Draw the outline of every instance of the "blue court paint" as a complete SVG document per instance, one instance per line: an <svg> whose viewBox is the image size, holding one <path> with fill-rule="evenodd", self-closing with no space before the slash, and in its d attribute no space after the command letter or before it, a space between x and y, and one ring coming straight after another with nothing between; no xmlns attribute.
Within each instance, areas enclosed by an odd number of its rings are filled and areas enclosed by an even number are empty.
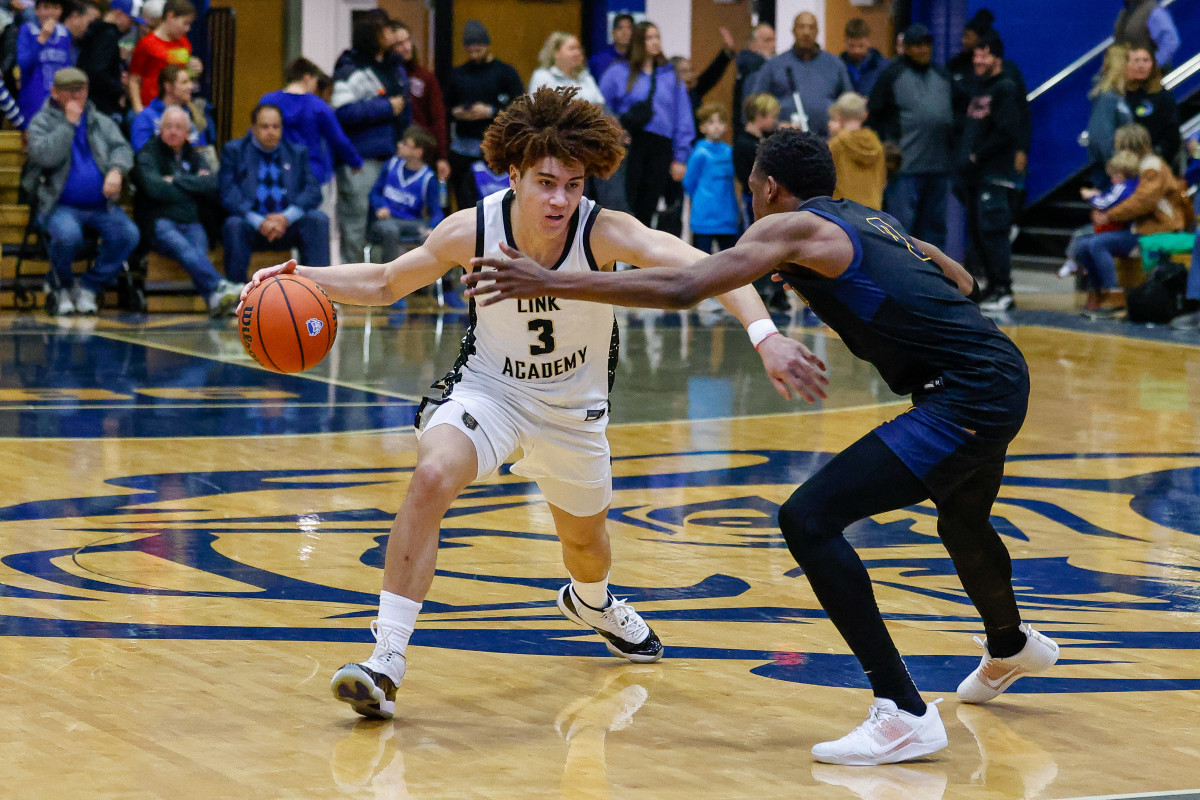
<svg viewBox="0 0 1200 800"><path fill-rule="evenodd" d="M378 596L322 583L323 569L300 570L290 561L311 530L320 530L319 541L354 535L364 569L380 569L393 509L345 506L355 490L408 482L409 468L158 473L112 479L112 493L0 506L0 523L87 534L92 543L82 546L46 545L24 549L0 543L0 563L23 578L0 584L0 595L44 605L44 615L0 617L0 636L367 642ZM1200 566L1170 563L1169 551L1140 547L1130 553L1159 555L1136 562L1116 558L1086 559L1087 554L1140 543L1132 532L1111 531L1087 522L1079 500L1120 504L1176 537L1200 535L1200 453L1077 454L1012 456L1009 471L1019 474L1021 462L1061 463L1061 477L1007 477L995 513L996 524L1013 544L1014 581L1019 602L1041 630L1064 643L1064 673L1021 680L1014 691L1039 693L1200 690L1200 667L1164 666L1152 651L1200 649ZM679 471L617 477L611 521L667 559L687 558L688 548L781 548L776 502L761 495L762 487L796 486L832 456L808 451L754 450L690 453ZM699 622L722 629L721 641L730 641L729 626L756 623L729 648L666 642L670 658L737 660L763 678L827 686L866 686L852 655L768 650L767 641L803 642L806 626L825 623L821 609L762 605L750 579L715 572L688 586L613 586L614 593L640 605L648 621ZM481 598L497 597L484 586L502 587L510 601L453 604L431 600L424 611L452 616L419 626L412 642L421 646L545 656L602 656L606 650L592 633L563 624L552 599L565 578L555 566L542 574L507 575L504 564L478 570L441 569L440 578L481 583ZM919 608L930 608L927 597L951 604L952 614L888 613L887 619L943 630L947 651L962 652L963 638L981 626L928 522L933 509L926 504L898 511L889 521L863 520L847 532L878 585L912 594ZM130 602L156 596L288 603L295 624L269 628L254 625L167 625L129 615ZM473 485L446 519L440 536L443 548L469 548L498 538L552 542L550 533L481 528L482 513L542 502L532 482ZM114 581L87 566L127 556L176 565L237 586L216 591ZM947 653L914 653L906 659L920 687L949 693L979 659ZM622 491L689 486L725 487L729 498L663 506L621 503ZM303 490L311 506L298 515L254 515L250 494ZM190 509L187 523L125 520L166 499ZM1064 554L1025 554L1054 525L1079 544ZM275 539L283 560L238 558L238 537L256 541L255 552ZM1121 478L1106 477L1134 458L1179 464ZM233 518L205 512L205 499L237 507L237 495L248 495L243 511ZM1136 679L1105 675L1105 664L1137 664ZM772 580L804 580L802 571L782 570ZM789 627L759 640L763 623ZM617 458L624 473L636 468L639 458ZM103 620L106 599L123 610ZM334 511L321 508L329 498L340 498Z"/></svg>
<svg viewBox="0 0 1200 800"><path fill-rule="evenodd" d="M412 401L377 393L325 383L301 376L274 374L248 365L232 364L101 337L35 336L9 333L0 335L0 345L11 352L12 360L0 374L0 438L161 438L326 433L412 426L416 407Z"/></svg>

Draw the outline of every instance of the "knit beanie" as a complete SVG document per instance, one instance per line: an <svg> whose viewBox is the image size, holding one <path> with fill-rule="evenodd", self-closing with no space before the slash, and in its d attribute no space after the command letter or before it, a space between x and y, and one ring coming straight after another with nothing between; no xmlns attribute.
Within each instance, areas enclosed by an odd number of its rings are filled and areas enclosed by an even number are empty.
<svg viewBox="0 0 1200 800"><path fill-rule="evenodd" d="M479 20L473 19L467 21L464 27L463 38L463 46L482 45L490 45L491 41L489 33L486 27Z"/></svg>

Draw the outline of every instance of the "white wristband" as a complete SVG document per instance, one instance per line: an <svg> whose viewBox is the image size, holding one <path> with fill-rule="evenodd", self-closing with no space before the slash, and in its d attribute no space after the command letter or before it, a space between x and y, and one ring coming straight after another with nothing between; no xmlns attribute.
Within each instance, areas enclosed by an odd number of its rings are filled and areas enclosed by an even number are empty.
<svg viewBox="0 0 1200 800"><path fill-rule="evenodd" d="M779 332L777 327L771 319L767 318L753 321L746 329L748 335L753 346L757 348L760 343L770 336Z"/></svg>

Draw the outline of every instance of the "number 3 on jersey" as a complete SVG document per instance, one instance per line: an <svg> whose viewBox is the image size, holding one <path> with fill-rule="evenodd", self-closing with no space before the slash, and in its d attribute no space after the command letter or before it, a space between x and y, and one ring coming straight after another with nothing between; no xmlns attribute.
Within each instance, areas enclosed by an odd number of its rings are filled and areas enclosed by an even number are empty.
<svg viewBox="0 0 1200 800"><path fill-rule="evenodd" d="M545 319L535 319L528 322L528 330L537 333L537 343L530 345L529 351L532 356L544 355L553 352L555 348L553 325L553 320Z"/></svg>

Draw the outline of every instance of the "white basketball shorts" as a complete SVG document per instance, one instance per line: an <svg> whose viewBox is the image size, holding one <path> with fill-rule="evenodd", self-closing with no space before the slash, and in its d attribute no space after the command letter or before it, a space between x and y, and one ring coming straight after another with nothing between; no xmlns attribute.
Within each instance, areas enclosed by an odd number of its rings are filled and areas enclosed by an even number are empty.
<svg viewBox="0 0 1200 800"><path fill-rule="evenodd" d="M459 384L448 399L429 415L417 436L438 425L449 424L465 433L475 446L478 463L477 480L490 475L519 448L524 456L512 465L511 472L535 481L549 503L577 517L591 516L606 510L612 499L611 453L605 431L607 416L591 421L575 421L532 400L518 401L497 391L485 393Z"/></svg>

